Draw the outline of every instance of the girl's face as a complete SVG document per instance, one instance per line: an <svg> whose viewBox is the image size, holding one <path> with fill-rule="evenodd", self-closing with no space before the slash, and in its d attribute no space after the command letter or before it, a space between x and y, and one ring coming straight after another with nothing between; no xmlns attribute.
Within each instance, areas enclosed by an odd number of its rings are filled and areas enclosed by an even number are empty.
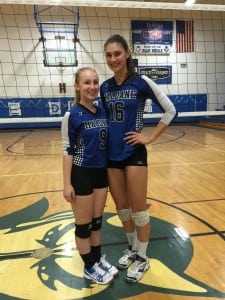
<svg viewBox="0 0 225 300"><path fill-rule="evenodd" d="M130 55L130 50L126 51L120 43L115 43L109 43L105 48L105 54L106 62L109 68L115 73L119 73L124 71L127 72L127 60Z"/></svg>
<svg viewBox="0 0 225 300"><path fill-rule="evenodd" d="M81 72L79 78L79 82L75 84L75 88L80 92L80 96L81 100L88 101L94 101L99 91L99 79L97 73L91 70L86 70Z"/></svg>

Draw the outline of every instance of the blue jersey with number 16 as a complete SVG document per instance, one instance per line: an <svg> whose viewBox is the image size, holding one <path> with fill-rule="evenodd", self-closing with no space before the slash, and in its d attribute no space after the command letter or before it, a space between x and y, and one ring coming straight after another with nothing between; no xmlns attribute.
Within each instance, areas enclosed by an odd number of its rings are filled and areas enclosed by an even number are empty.
<svg viewBox="0 0 225 300"><path fill-rule="evenodd" d="M144 124L143 121L143 116L146 99L150 99L159 106L164 114L163 115L160 121L161 121L168 125L172 121L176 114L176 109L171 101L159 88L151 79L144 75L141 76L137 74L135 78L125 80L124 84L118 85L116 83L114 77L107 80L101 85L100 92L101 98L106 108L108 119L108 160L121 161L127 159L133 152L136 146L131 146L126 143L124 139L127 132L132 131L141 132Z"/></svg>

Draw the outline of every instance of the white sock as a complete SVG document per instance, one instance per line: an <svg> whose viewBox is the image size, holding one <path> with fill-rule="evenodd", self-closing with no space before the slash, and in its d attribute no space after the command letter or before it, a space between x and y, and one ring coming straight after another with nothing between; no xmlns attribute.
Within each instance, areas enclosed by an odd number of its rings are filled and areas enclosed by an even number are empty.
<svg viewBox="0 0 225 300"><path fill-rule="evenodd" d="M138 242L137 232L135 231L132 245L132 250L137 252L138 251L138 247L139 241Z"/></svg>
<svg viewBox="0 0 225 300"><path fill-rule="evenodd" d="M132 248L133 243L135 234L135 232L130 232L132 233L126 233L127 238L129 246L129 249Z"/></svg>
<svg viewBox="0 0 225 300"><path fill-rule="evenodd" d="M146 242L142 242L138 241L138 250L137 254L141 257L145 259L146 259L147 255L147 248L149 243L148 241Z"/></svg>

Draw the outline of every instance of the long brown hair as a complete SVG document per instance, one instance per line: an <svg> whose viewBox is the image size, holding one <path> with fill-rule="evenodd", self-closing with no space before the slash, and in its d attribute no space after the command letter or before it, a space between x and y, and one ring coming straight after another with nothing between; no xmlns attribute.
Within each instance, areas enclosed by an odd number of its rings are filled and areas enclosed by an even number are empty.
<svg viewBox="0 0 225 300"><path fill-rule="evenodd" d="M104 52L106 49L107 45L113 43L117 43L119 44L123 47L126 52L129 50L129 47L127 42L124 37L118 34L115 34L108 38L104 44ZM137 72L136 74L135 66L133 62L132 56L130 55L127 60L127 66L128 74L128 78L132 78L136 77Z"/></svg>

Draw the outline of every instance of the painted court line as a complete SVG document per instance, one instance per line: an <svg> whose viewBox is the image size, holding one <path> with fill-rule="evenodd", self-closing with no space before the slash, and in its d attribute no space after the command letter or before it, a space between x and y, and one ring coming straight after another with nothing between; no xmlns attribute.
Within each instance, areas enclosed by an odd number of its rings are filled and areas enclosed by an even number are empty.
<svg viewBox="0 0 225 300"><path fill-rule="evenodd" d="M59 173L58 174L62 173L62 171L55 171L51 172L40 172L30 173L26 173L10 174L1 174L0 177L12 177L21 176L36 175L51 174L55 174Z"/></svg>
<svg viewBox="0 0 225 300"><path fill-rule="evenodd" d="M216 148L216 147L211 146L204 144L203 144L193 141L186 139L184 139L183 136L180 140L180 142L184 141L184 142L197 145L201 147L208 148L210 150L214 150L222 152L225 152L225 150ZM170 135L166 134L169 136L174 137L173 135Z"/></svg>
<svg viewBox="0 0 225 300"><path fill-rule="evenodd" d="M224 161L215 161L209 162L211 161L195 162L179 163L173 163L161 164L157 164L151 163L150 166L154 166L159 167L164 166L162 167L167 166L176 166L191 165L197 165L212 164L220 164L225 163L225 159Z"/></svg>

